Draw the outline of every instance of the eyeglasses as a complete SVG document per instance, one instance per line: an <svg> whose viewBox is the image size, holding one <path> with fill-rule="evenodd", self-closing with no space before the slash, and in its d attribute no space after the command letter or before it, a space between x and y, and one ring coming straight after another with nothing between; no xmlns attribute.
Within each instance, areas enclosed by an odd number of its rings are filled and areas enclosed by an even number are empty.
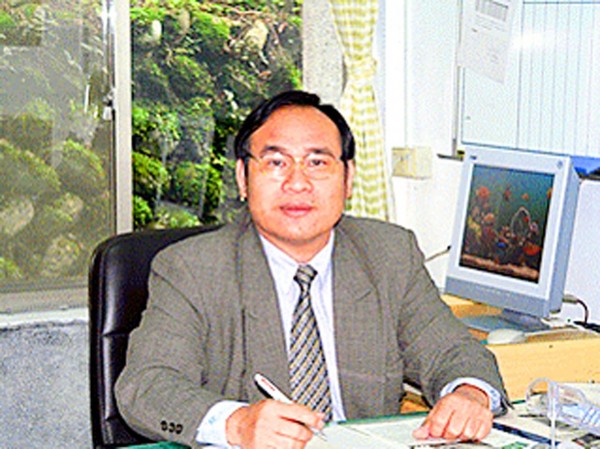
<svg viewBox="0 0 600 449"><path fill-rule="evenodd" d="M273 179L280 180L286 179L293 171L297 164L304 175L313 180L321 180L326 179L335 174L337 167L337 163L342 160L328 153L311 153L302 158L295 158L290 155L281 152L273 151L258 157L248 153L247 156L256 162L261 173Z"/></svg>

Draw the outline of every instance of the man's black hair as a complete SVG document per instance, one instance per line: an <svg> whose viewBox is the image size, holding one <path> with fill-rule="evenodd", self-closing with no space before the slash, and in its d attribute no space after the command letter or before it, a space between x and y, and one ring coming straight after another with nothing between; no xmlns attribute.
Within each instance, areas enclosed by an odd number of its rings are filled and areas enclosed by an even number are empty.
<svg viewBox="0 0 600 449"><path fill-rule="evenodd" d="M288 106L313 107L317 109L327 116L336 126L340 132L342 153L340 159L345 162L354 158L355 152L355 143L353 135L346 121L339 111L334 106L327 104L321 104L320 98L315 94L299 90L291 90L280 93L265 101L253 110L244 121L234 140L234 147L236 159L244 159L245 162L249 156L251 135L266 122L271 115L279 109Z"/></svg>

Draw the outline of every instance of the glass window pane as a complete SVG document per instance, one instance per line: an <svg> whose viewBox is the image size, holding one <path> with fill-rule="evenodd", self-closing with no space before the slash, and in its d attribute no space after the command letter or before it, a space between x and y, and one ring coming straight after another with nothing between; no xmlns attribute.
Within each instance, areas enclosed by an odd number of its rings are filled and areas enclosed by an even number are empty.
<svg viewBox="0 0 600 449"><path fill-rule="evenodd" d="M105 109L110 85L103 6L100 0L33 0L24 2L0 2L0 293L27 291L84 285L90 255L93 248L113 231L112 159L113 139L112 109ZM0 298L0 310L14 309L14 305L6 302L3 294Z"/></svg>
<svg viewBox="0 0 600 449"><path fill-rule="evenodd" d="M172 1L160 2L137 0L132 2L131 15L133 99L133 140L134 224L135 228L156 227L180 227L228 221L240 207L234 182L234 157L232 151L232 140L243 118L262 99L282 90L302 87L301 0L257 1Z"/></svg>

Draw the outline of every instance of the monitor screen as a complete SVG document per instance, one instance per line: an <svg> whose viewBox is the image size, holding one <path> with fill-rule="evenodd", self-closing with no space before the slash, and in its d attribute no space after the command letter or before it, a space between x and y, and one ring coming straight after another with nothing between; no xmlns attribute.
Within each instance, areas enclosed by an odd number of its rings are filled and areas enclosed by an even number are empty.
<svg viewBox="0 0 600 449"><path fill-rule="evenodd" d="M526 280L532 282L538 282L546 228L554 178L554 174L533 172L486 165L474 165L469 189L466 223L463 231L459 262L461 266Z"/></svg>
<svg viewBox="0 0 600 449"><path fill-rule="evenodd" d="M466 152L463 164L457 209L445 289L446 293L455 295L516 312L537 317L545 317L561 307L573 224L575 213L579 180L568 156L497 148L469 147Z"/></svg>

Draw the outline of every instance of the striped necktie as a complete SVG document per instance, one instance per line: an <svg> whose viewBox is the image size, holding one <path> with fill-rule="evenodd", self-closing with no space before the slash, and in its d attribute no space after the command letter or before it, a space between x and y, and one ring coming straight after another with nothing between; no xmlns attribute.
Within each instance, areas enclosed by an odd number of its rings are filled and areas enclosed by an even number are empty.
<svg viewBox="0 0 600 449"><path fill-rule="evenodd" d="M290 382L293 401L306 405L312 410L326 413L325 421L330 421L332 416L331 398L326 364L316 319L311 305L310 286L317 274L316 270L309 265L300 265L294 279L300 285L300 296L294 311L291 332L289 359Z"/></svg>

